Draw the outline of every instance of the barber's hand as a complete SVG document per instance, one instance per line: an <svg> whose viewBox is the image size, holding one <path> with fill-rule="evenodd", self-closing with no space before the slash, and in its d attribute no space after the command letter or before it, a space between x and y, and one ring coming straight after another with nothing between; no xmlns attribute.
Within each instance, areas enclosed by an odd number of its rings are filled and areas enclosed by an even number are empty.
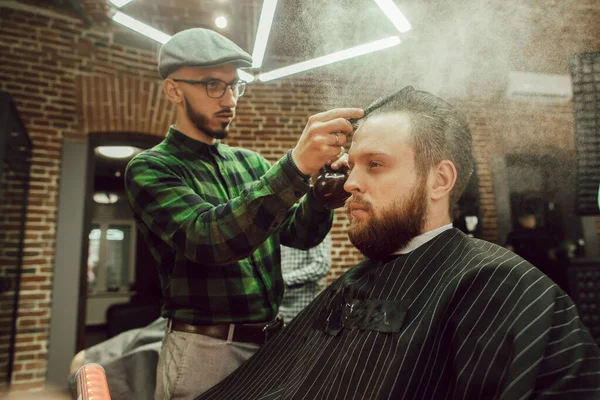
<svg viewBox="0 0 600 400"><path fill-rule="evenodd" d="M323 165L334 162L344 154L343 146L346 142L348 135L352 134L353 130L353 125L347 120L350 118L361 118L364 114L363 109L353 108L339 108L311 116L296 146L292 151L292 158L296 165L302 173L311 175L316 174Z"/></svg>
<svg viewBox="0 0 600 400"><path fill-rule="evenodd" d="M349 154L344 153L343 155L330 163L331 168L335 170L337 170L344 166L349 168L348 155Z"/></svg>

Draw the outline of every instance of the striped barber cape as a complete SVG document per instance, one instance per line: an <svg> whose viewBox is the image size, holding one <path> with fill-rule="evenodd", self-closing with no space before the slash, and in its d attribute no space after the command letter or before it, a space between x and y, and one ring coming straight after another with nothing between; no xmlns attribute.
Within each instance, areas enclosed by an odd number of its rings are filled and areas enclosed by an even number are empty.
<svg viewBox="0 0 600 400"><path fill-rule="evenodd" d="M322 293L273 340L225 380L198 398L203 400L232 399L510 399L549 398L600 399L600 350L582 324L572 301L558 286L531 264L508 250L488 242L468 237L456 229L450 229L409 253L378 262L366 260L348 271Z"/></svg>

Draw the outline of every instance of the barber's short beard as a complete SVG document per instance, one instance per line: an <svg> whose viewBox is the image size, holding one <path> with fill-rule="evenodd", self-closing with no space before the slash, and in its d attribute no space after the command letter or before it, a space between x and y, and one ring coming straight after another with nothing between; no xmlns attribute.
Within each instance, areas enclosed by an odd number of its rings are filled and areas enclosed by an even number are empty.
<svg viewBox="0 0 600 400"><path fill-rule="evenodd" d="M350 241L365 256L374 260L382 260L404 247L415 237L421 234L425 224L427 209L427 201L425 182L418 182L412 196L408 200L394 203L389 207L385 209L377 216L365 221L357 221L351 222L348 233ZM373 208L371 204L362 199L352 197L347 204L355 201L366 207L372 216Z"/></svg>
<svg viewBox="0 0 600 400"><path fill-rule="evenodd" d="M195 111L187 100L185 99L186 111L187 115L190 120L196 127L196 128L210 137L216 139L225 139L228 135L228 131L229 123L226 122L222 123L222 130L216 131L209 128L210 120L206 116L200 113Z"/></svg>

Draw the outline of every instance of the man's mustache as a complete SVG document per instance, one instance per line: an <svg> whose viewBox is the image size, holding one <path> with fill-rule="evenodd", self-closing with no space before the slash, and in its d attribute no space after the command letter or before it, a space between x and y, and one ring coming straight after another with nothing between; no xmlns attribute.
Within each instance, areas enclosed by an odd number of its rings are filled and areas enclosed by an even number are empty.
<svg viewBox="0 0 600 400"><path fill-rule="evenodd" d="M347 211L345 212L350 213L352 209L361 209L367 211L369 211L372 207L371 203L363 198L355 195L352 195L346 202L345 206Z"/></svg>
<svg viewBox="0 0 600 400"><path fill-rule="evenodd" d="M223 109L214 114L216 115L214 116L234 116L234 110L232 109Z"/></svg>

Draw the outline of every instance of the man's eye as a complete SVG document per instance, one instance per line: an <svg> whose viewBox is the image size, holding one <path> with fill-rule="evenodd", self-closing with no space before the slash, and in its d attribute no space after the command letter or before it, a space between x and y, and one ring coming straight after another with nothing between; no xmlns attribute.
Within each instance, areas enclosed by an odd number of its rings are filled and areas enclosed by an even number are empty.
<svg viewBox="0 0 600 400"><path fill-rule="evenodd" d="M369 168L376 168L382 166L382 164L378 162L374 161L371 161L369 164Z"/></svg>
<svg viewBox="0 0 600 400"><path fill-rule="evenodd" d="M216 81L210 81L207 83L207 87L210 89L219 89L221 86L222 82Z"/></svg>

